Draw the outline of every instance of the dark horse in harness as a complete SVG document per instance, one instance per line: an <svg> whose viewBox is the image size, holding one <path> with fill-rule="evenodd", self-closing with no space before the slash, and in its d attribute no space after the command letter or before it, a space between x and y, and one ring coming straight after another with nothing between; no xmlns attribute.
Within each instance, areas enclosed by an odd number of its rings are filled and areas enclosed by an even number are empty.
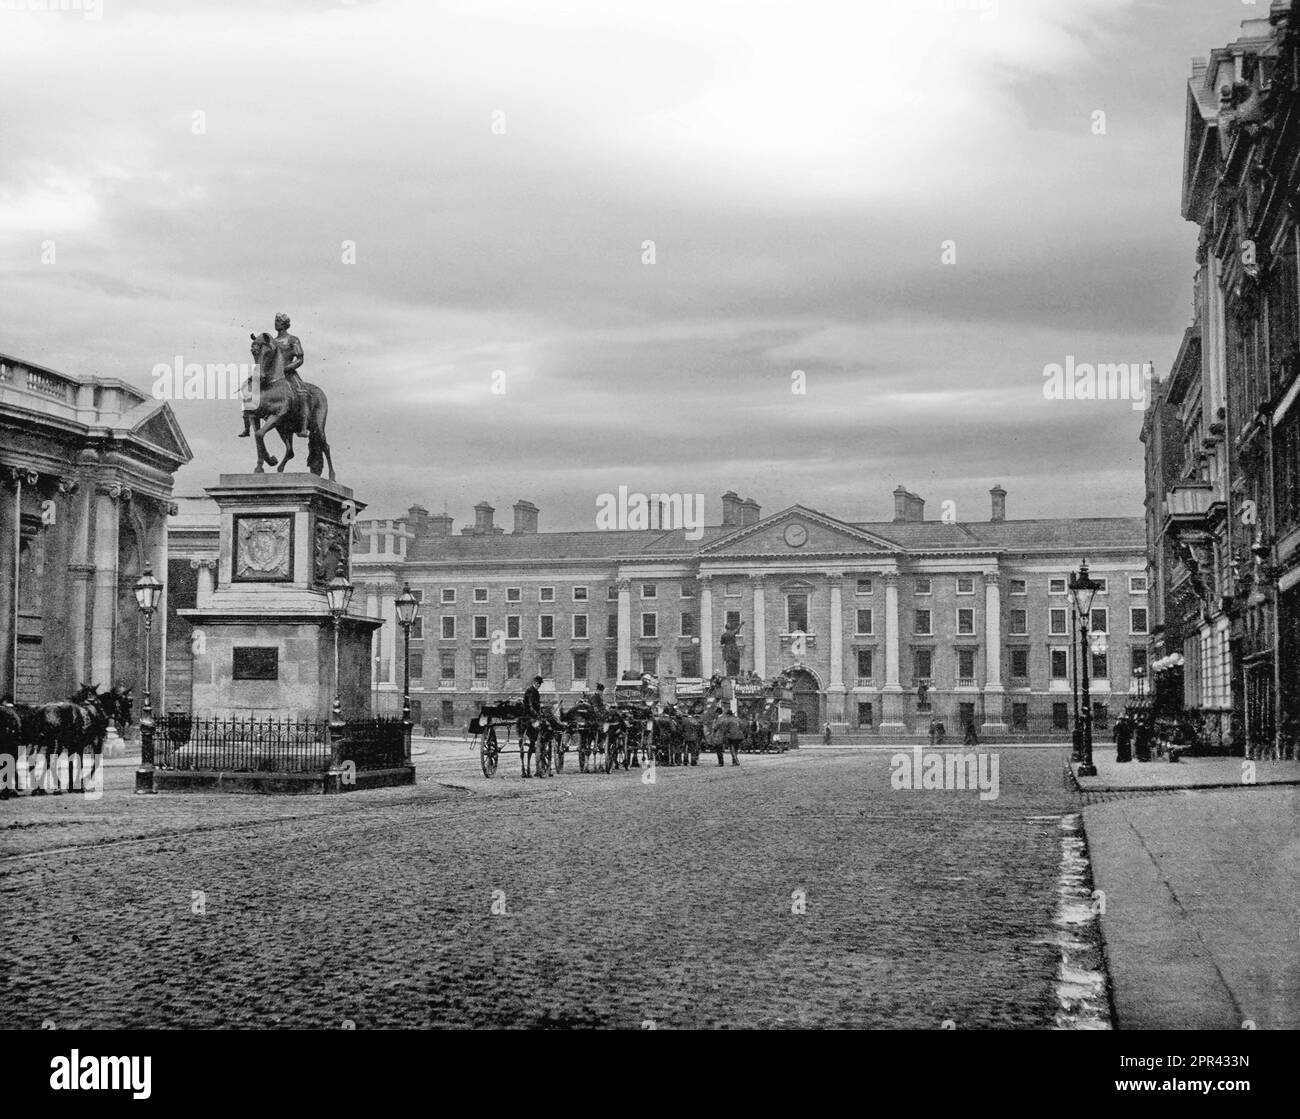
<svg viewBox="0 0 1300 1119"><path fill-rule="evenodd" d="M305 428L309 433L307 465L310 472L319 476L327 465L329 480L335 481L335 473L325 432L328 404L325 393L316 385L304 382L305 392L302 403L283 371L283 356L269 333L252 334L251 352L260 372L260 387L252 413L258 456L255 472L262 473L265 465L277 466L277 472L283 472L288 462L294 457L293 435L301 430L299 410L305 405L308 413ZM278 432L284 444L284 454L281 462L267 451L265 437L272 429Z"/></svg>
<svg viewBox="0 0 1300 1119"><path fill-rule="evenodd" d="M116 721L124 730L131 722L131 690L120 685L107 692L100 693L97 685L83 685L69 700L37 705L15 704L9 701L0 705L0 756L7 773L0 789L0 800L16 794L19 756L25 761L34 754L40 757L44 767L38 779L32 777L29 763L28 784L33 795L62 792L62 766L66 764L69 791L84 791L85 777L98 775L101 766L104 742L110 721ZM8 773L13 775L13 788L9 787ZM91 756L90 768L86 768L86 754ZM73 788L78 781L82 788Z"/></svg>

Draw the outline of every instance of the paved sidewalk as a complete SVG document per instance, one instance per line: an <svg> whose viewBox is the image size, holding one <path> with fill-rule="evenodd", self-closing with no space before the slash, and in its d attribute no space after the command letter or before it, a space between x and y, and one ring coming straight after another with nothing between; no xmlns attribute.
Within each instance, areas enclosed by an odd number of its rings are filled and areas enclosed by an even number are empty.
<svg viewBox="0 0 1300 1119"><path fill-rule="evenodd" d="M1112 752L1093 753L1097 777L1078 777L1078 763L1070 763L1077 784L1083 792L1231 787L1254 785L1300 784L1300 761L1249 761L1235 757L1184 757L1177 763L1170 763L1167 757L1144 763L1137 762L1117 763Z"/></svg>
<svg viewBox="0 0 1300 1119"><path fill-rule="evenodd" d="M1101 919L1118 1029L1245 1029L1300 1029L1300 788L1283 786L1210 791L1118 800L1085 808L1083 813L1095 886L1104 895ZM1182 771L1183 765L1150 763L1121 769ZM1239 768L1241 759L1209 759Z"/></svg>

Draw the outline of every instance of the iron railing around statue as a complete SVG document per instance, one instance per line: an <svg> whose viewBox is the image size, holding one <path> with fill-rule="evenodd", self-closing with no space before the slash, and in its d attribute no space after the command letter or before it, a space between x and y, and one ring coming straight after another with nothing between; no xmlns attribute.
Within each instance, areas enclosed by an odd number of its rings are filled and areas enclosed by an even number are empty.
<svg viewBox="0 0 1300 1119"><path fill-rule="evenodd" d="M153 736L153 764L165 769L240 772L310 773L327 771L333 765L351 762L357 771L402 765L406 759L405 727L400 719L389 718L352 720L332 729L327 720L231 719L198 717L183 713L170 713L156 718Z"/></svg>

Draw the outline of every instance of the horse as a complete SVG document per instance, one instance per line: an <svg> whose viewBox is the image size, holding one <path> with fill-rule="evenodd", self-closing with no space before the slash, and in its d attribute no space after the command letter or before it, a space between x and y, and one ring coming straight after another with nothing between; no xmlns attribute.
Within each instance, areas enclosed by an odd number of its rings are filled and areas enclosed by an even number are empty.
<svg viewBox="0 0 1300 1119"><path fill-rule="evenodd" d="M72 767L72 755L82 759L87 751L93 755L92 774L97 773L101 762L104 742L110 719L115 719L125 727L131 720L131 690L120 685L102 694L95 684L83 684L70 699L38 705L4 704L5 722L12 725L12 716L18 719L18 745L23 746L25 758L35 753L43 757L44 770L39 781L30 778L34 764L29 763L29 783L32 795L61 794L63 790L59 759L68 758L69 791L84 791L85 771ZM54 788L48 791L44 786L49 773L54 774ZM81 790L71 788L76 773L81 775Z"/></svg>
<svg viewBox="0 0 1300 1119"><path fill-rule="evenodd" d="M299 430L300 406L298 395L284 374L282 354L269 333L250 334L252 356L257 364L260 386L255 407L251 410L258 456L255 472L264 473L264 464L278 467L276 472L283 472L288 462L294 457L293 436ZM317 385L304 382L308 433L308 470L319 477L327 464L329 480L335 481L335 473L325 431L329 403L325 394ZM272 429L278 432L284 444L283 458L279 461L266 450L265 437Z"/></svg>
<svg viewBox="0 0 1300 1119"><path fill-rule="evenodd" d="M7 700L0 706L0 801L18 795L18 758L23 742L22 718L11 701Z"/></svg>

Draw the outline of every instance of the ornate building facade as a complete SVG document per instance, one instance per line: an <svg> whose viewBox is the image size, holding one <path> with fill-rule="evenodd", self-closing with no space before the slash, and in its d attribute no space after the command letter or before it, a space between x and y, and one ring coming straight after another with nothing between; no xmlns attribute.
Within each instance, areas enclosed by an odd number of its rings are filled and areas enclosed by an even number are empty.
<svg viewBox="0 0 1300 1119"><path fill-rule="evenodd" d="M167 521L172 509L173 475L192 455L169 407L116 379L72 376L0 354L0 690L22 703L65 698L83 683L143 687L143 627L132 588L147 566L161 576L167 567ZM155 670L162 668L161 640L154 639Z"/></svg>
<svg viewBox="0 0 1300 1119"><path fill-rule="evenodd" d="M394 604L406 581L422 603L412 634L412 692L419 719L459 728L488 696L520 692L535 673L567 704L601 680L611 684L629 670L693 680L723 672L719 638L725 626L740 624L741 669L768 680L788 668L796 678L796 720L808 729L869 734L924 733L933 717L953 731L971 720L986 733L1048 737L1069 732L1073 676L1087 670L1099 717L1115 712L1139 686L1132 670L1146 667L1149 610L1141 518L1007 520L1005 491L995 487L988 521L953 523L925 519L923 499L901 488L895 492L895 518L882 524L847 521L799 504L764 518L757 502L724 494L721 519L691 542L682 530L540 532L536 506L517 502L512 532L495 525L492 505L479 503L474 524L454 534L452 518L414 505L404 518L360 521L351 570L367 614L389 621L376 637L373 680L376 711L396 711L401 703L402 639ZM1097 643L1081 666L1066 579L1084 557L1105 585L1093 607Z"/></svg>
<svg viewBox="0 0 1300 1119"><path fill-rule="evenodd" d="M1300 384L1300 279L1297 269L1300 203L1300 6L1292 0L1274 0L1267 17L1244 22L1239 39L1194 62L1188 88L1182 214L1199 226L1192 323L1145 420L1148 549L1155 592L1152 654L1159 692L1175 692L1185 710L1203 717L1209 739L1253 750L1294 751L1300 728Z"/></svg>

